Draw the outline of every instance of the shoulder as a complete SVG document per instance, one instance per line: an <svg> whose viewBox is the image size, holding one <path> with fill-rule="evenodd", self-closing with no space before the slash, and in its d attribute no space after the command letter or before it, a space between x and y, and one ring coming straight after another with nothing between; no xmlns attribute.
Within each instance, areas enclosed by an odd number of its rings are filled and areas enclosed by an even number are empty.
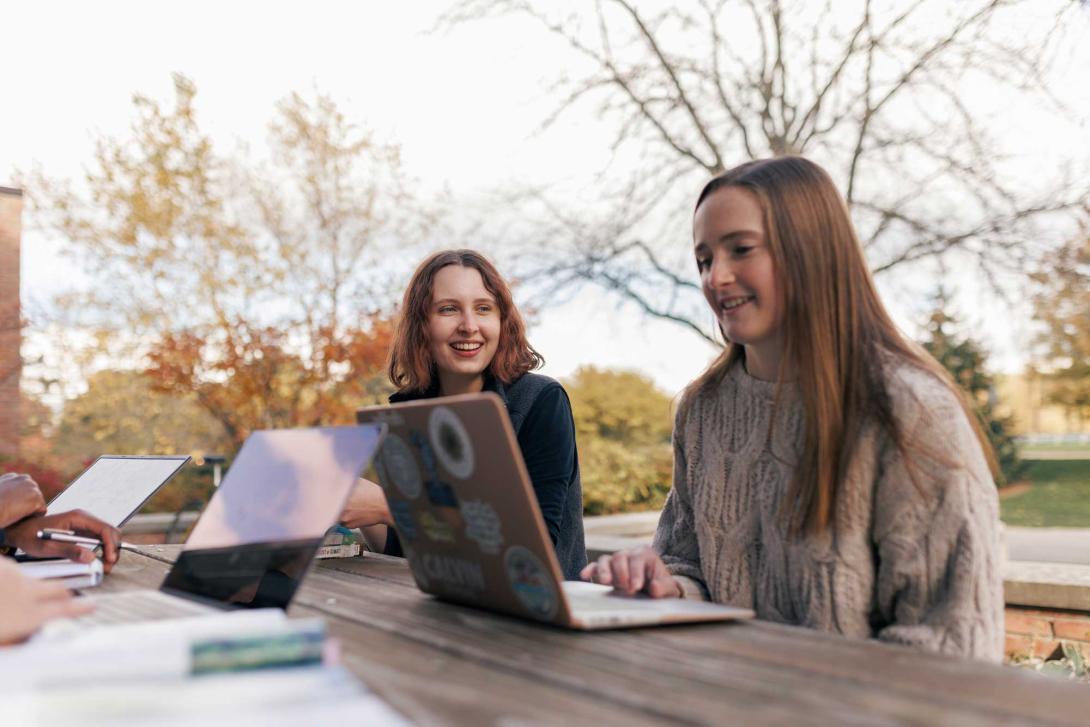
<svg viewBox="0 0 1090 727"><path fill-rule="evenodd" d="M540 374L527 372L514 381L507 385L506 391L509 396L515 394L524 396L538 394L548 390L563 391L563 388L559 381L548 376Z"/></svg>
<svg viewBox="0 0 1090 727"><path fill-rule="evenodd" d="M913 431L922 429L947 433L964 430L971 432L971 426L961 400L949 383L936 374L913 363L887 354L883 363L883 373L893 415L906 435Z"/></svg>
<svg viewBox="0 0 1090 727"><path fill-rule="evenodd" d="M891 456L908 456L916 465L939 480L945 479L942 474L962 470L972 473L974 479L990 483L991 479L983 448L961 397L952 389L952 385L936 374L910 362L888 358L884 363L884 373L892 414L899 428L904 450Z"/></svg>
<svg viewBox="0 0 1090 727"><path fill-rule="evenodd" d="M561 429L566 431L573 428L571 406L566 392L560 382L550 377L538 374L528 373L505 387L505 396L509 415L515 429L521 436Z"/></svg>

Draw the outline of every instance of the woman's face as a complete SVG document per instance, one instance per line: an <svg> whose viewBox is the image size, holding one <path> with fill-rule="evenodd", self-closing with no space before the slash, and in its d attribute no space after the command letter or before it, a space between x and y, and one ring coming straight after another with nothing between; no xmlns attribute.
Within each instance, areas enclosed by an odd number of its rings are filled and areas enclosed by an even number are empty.
<svg viewBox="0 0 1090 727"><path fill-rule="evenodd" d="M427 329L430 353L442 377L477 377L486 370L496 353L501 330L501 317L496 300L485 287L481 274L475 268L449 264L437 272L434 279Z"/></svg>
<svg viewBox="0 0 1090 727"><path fill-rule="evenodd" d="M761 207L755 195L743 188L728 186L711 193L698 208L694 217L694 251L704 295L729 341L746 346L748 354L752 350L770 362L778 362L782 347L780 337L783 318L782 304L774 274L771 252L768 247Z"/></svg>

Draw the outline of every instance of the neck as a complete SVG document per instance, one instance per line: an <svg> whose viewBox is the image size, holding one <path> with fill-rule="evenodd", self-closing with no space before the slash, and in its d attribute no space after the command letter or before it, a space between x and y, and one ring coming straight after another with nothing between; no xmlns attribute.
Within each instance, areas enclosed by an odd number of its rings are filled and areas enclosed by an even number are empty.
<svg viewBox="0 0 1090 727"><path fill-rule="evenodd" d="M448 396L472 393L477 393L483 390L484 380L483 374L469 375L462 375L446 372L438 371L439 396Z"/></svg>
<svg viewBox="0 0 1090 727"><path fill-rule="evenodd" d="M782 356L782 348L778 341L761 344L745 345L745 368L749 375L757 379L770 382L777 381L780 375L780 368ZM795 379L795 371L793 366L788 366L783 373L785 382Z"/></svg>

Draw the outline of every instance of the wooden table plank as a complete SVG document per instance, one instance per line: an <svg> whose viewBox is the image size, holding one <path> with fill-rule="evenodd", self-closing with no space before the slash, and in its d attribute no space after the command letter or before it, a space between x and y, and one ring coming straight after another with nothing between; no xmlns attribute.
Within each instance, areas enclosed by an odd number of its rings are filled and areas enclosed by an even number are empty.
<svg viewBox="0 0 1090 727"><path fill-rule="evenodd" d="M598 633L576 633L440 602L418 591L403 560L371 555L360 558L325 561L312 571L297 597L291 613L324 615L345 646L345 663L393 705L423 723L499 722L515 718L534 721L661 722L712 724L735 720L749 724L974 724L1023 723L1086 724L1090 709L1090 688L1011 668L940 657L901 647L844 638L800 628L758 622L679 626ZM146 581L153 570L162 575L178 548L150 545L148 555L161 561L153 565L126 563L106 580L124 589Z"/></svg>

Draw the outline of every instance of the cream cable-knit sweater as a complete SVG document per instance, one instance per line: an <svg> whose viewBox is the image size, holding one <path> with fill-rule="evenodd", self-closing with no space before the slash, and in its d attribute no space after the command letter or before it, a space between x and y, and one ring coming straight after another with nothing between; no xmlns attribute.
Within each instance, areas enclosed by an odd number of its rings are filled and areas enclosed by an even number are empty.
<svg viewBox="0 0 1090 727"><path fill-rule="evenodd" d="M696 393L679 413L674 432L675 480L658 525L653 545L689 596L754 609L760 619L795 624L861 638L871 637L933 651L995 661L1002 657L1004 619L996 489L971 426L954 395L932 375L906 364L886 366L894 416L901 422L912 461L914 483L896 447L873 424L867 428L840 493L834 528L822 535L795 542L786 535L777 513L802 447L803 416L796 388L785 385L770 442L767 435L776 384L753 379L738 363L714 386Z"/></svg>

